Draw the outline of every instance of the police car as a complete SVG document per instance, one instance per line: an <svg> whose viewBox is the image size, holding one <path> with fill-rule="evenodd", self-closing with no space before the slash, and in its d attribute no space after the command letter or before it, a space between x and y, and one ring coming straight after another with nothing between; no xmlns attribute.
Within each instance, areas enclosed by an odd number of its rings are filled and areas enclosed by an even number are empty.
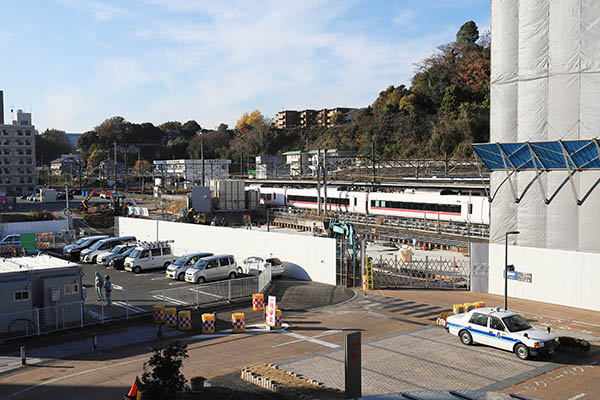
<svg viewBox="0 0 600 400"><path fill-rule="evenodd" d="M465 313L449 316L446 321L446 328L448 332L459 337L462 343L466 345L478 343L514 352L519 358L525 360L532 356L553 353L558 343L556 336L550 333L550 328L545 331L532 327L525 319L516 313L498 308L478 308Z"/></svg>

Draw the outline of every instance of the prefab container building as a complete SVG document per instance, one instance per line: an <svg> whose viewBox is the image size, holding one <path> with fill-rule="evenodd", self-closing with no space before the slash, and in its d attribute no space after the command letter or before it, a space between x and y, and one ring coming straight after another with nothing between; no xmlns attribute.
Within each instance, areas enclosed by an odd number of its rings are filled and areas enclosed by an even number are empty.
<svg viewBox="0 0 600 400"><path fill-rule="evenodd" d="M48 255L40 255L35 257L19 257L7 259L0 259L0 334L23 331L38 331L49 325L56 325L60 326L81 320L81 303L83 299L82 284L82 272L80 266Z"/></svg>

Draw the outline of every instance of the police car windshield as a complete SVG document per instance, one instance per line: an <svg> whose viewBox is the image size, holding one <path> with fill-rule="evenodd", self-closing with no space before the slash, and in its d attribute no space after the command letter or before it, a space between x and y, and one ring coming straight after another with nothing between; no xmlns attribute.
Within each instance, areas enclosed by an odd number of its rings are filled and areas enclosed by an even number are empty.
<svg viewBox="0 0 600 400"><path fill-rule="evenodd" d="M519 315L513 315L513 316L502 318L506 326L510 332L517 332L529 329L532 327L524 318Z"/></svg>
<svg viewBox="0 0 600 400"><path fill-rule="evenodd" d="M190 257L186 256L181 256L183 257L179 257L174 263L174 265L181 266L186 264L190 259Z"/></svg>

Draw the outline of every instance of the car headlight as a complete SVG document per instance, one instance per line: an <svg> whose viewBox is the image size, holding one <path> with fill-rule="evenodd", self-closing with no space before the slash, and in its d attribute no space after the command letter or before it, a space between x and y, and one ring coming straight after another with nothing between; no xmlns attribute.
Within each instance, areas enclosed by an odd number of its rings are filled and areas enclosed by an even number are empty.
<svg viewBox="0 0 600 400"><path fill-rule="evenodd" d="M544 347L544 343L542 342L535 342L534 344L534 348L538 349L539 348Z"/></svg>

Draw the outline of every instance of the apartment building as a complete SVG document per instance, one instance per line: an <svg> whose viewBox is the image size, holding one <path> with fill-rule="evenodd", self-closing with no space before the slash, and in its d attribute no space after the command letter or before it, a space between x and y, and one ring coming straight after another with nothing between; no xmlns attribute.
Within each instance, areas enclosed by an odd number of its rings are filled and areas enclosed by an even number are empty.
<svg viewBox="0 0 600 400"><path fill-rule="evenodd" d="M296 127L300 125L300 112L293 110L285 110L276 113L274 120L274 126L279 129L287 129Z"/></svg>
<svg viewBox="0 0 600 400"><path fill-rule="evenodd" d="M306 128L316 125L330 127L343 124L348 121L348 115L357 110L359 110L354 108L336 107L337 108L316 110L312 109L306 109L301 111L289 110L285 110L275 113L274 126L277 128L282 129L293 128L298 126Z"/></svg>
<svg viewBox="0 0 600 400"><path fill-rule="evenodd" d="M0 190L4 195L13 196L33 192L37 183L35 159L35 136L36 132L31 120L31 113L26 113L19 109L12 112L12 124L4 124L3 92L0 90Z"/></svg>

